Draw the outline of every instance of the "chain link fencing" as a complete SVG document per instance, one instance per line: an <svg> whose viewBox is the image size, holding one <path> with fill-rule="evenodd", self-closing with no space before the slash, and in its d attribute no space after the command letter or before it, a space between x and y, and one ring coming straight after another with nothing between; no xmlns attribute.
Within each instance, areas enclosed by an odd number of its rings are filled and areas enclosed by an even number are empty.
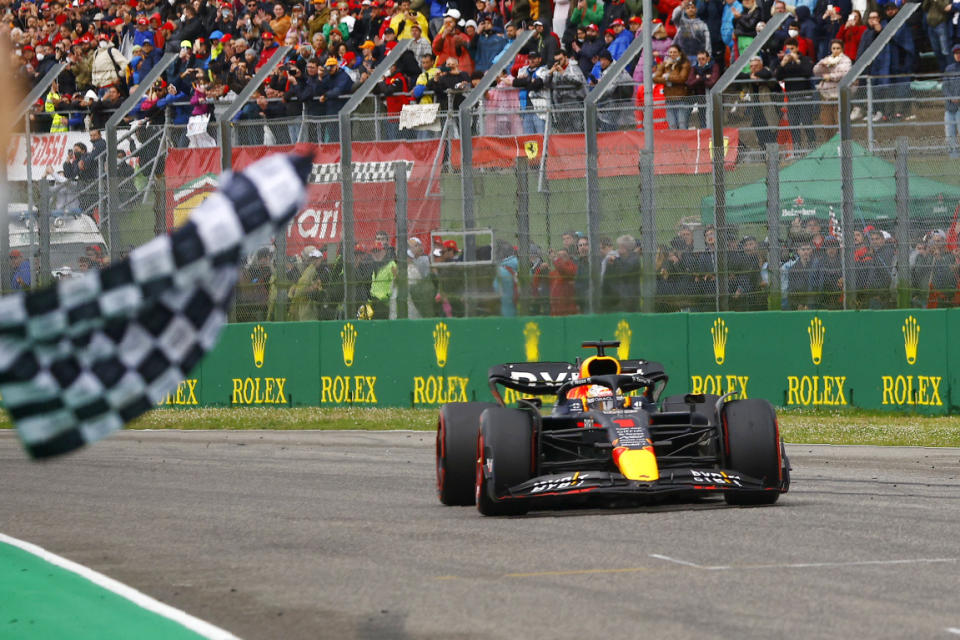
<svg viewBox="0 0 960 640"><path fill-rule="evenodd" d="M849 275L843 268L843 202L838 153L837 103L815 90L785 93L778 83L737 82L723 97L726 228L715 229L710 103L702 95L673 100L654 93L653 229L642 228L643 105L636 85L619 87L597 105L598 153L595 168L586 150L583 102L561 100L549 91L533 95L504 84L491 88L470 115L472 163L464 172L456 93L437 97L438 113L411 127L379 94L368 97L351 117L354 247L343 247L344 210L337 116L312 115L310 105L291 104L285 117L264 119L258 109L244 109L228 129L236 170L277 149L309 145L318 151L307 203L284 238L274 238L251 256L238 289L234 320L551 315L642 310L644 275L656 282L651 311L685 311L955 306L960 260L957 237L960 179L949 159L955 148L946 137L943 97L938 77L862 78L853 98L854 258ZM89 245L132 247L179 224L213 189L221 167L220 148L199 144L198 130L168 120L119 131L118 184L110 190L101 156L94 176L82 181L37 175L12 183L11 245L31 259L32 284L82 268ZM92 219L91 234L74 248L73 259L56 250L68 220ZM118 211L117 238L107 236L104 215ZM656 256L643 256L640 239L654 233ZM218 146L220 133L215 115L203 133ZM42 241L39 223L47 215L53 221L49 241ZM857 283L856 299L843 300L844 279ZM588 200L590 170L596 171L596 203ZM591 260L601 275L591 280ZM774 184L778 199L767 198Z"/></svg>

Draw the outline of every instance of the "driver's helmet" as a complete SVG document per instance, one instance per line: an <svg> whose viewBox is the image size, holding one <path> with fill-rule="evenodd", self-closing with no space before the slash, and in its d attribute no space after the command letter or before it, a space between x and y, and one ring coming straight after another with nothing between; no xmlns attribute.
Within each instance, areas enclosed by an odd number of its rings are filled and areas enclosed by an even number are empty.
<svg viewBox="0 0 960 640"><path fill-rule="evenodd" d="M624 398L607 387L598 385L575 387L568 397L582 399L585 410L612 410L625 406ZM618 359L608 356L592 356L585 359L580 366L580 378L585 378L596 375L616 375L622 371Z"/></svg>
<svg viewBox="0 0 960 640"><path fill-rule="evenodd" d="M592 385L587 388L585 400L586 410L607 411L616 409L620 407L621 398L610 389L606 387L598 385Z"/></svg>

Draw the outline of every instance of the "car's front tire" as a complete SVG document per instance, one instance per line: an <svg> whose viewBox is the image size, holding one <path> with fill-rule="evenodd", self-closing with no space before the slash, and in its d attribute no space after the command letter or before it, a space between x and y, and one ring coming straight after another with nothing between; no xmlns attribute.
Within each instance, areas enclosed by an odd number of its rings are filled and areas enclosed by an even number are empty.
<svg viewBox="0 0 960 640"><path fill-rule="evenodd" d="M450 506L474 505L474 494L474 481L478 432L480 421L480 416L486 409L499 407L496 403L480 402L449 403L442 406L439 414L436 441L436 469L438 498L442 504Z"/></svg>
<svg viewBox="0 0 960 640"><path fill-rule="evenodd" d="M727 467L763 482L765 489L754 491L726 491L723 496L729 505L763 505L775 503L785 485L782 451L775 411L768 401L757 399L744 399L728 402L723 406L722 413L723 446L726 452Z"/></svg>
<svg viewBox="0 0 960 640"><path fill-rule="evenodd" d="M490 516L515 515L526 513L528 506L526 500L502 499L508 489L532 478L534 473L535 455L534 429L530 415L526 411L498 407L484 411L480 418L480 426L476 452L475 496L478 509L482 514Z"/></svg>

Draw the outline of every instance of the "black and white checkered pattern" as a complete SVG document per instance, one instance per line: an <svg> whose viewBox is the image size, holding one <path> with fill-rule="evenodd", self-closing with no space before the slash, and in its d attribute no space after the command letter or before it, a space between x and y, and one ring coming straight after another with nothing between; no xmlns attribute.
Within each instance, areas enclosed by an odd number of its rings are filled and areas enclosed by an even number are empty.
<svg viewBox="0 0 960 640"><path fill-rule="evenodd" d="M223 176L222 187L191 214L189 221L170 236L161 236L132 251L128 259L82 277L62 280L48 289L0 297L0 394L30 455L40 458L65 453L105 436L150 409L175 387L214 345L226 319L242 255L260 246L287 223L302 205L311 164L309 157L274 155L256 163L242 173Z"/></svg>
<svg viewBox="0 0 960 640"><path fill-rule="evenodd" d="M375 161L373 162L357 162L352 165L353 182L358 183L382 183L394 181L394 161ZM339 163L326 163L322 164L313 164L309 179L310 184L328 184L341 182L341 167ZM403 160L408 180L410 178L414 165L412 161Z"/></svg>

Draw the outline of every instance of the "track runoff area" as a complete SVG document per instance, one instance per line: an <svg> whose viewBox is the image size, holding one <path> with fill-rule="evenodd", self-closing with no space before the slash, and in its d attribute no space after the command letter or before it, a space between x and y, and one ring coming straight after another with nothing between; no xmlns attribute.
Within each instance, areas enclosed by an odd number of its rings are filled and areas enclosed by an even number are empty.
<svg viewBox="0 0 960 640"><path fill-rule="evenodd" d="M787 445L794 470L791 491L772 507L730 508L720 500L613 508L540 511L522 517L484 518L473 507L443 507L436 498L433 432L287 431L221 432L127 431L63 459L41 465L27 460L12 431L0 432L0 529L130 585L136 592L32 547L0 541L0 638L276 638L570 638L647 635L669 637L955 637L960 635L960 551L954 533L960 518L960 449ZM183 611L217 626L197 625Z"/></svg>
<svg viewBox="0 0 960 640"><path fill-rule="evenodd" d="M101 640L107 638L139 638L143 640L236 640L234 635L161 602L89 568L52 553L36 545L0 533L0 638L71 638L77 640Z"/></svg>

